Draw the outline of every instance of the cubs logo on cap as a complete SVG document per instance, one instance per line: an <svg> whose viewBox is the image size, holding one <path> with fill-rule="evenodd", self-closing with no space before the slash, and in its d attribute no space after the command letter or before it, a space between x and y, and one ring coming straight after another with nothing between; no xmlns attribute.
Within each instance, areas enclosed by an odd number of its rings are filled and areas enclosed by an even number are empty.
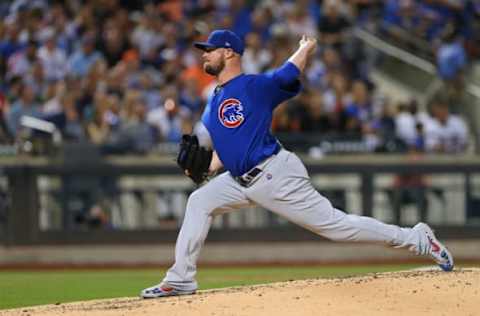
<svg viewBox="0 0 480 316"><path fill-rule="evenodd" d="M218 117L223 126L230 128L235 128L241 125L244 120L243 107L240 101L234 98L230 98L223 101L219 107L218 112Z"/></svg>

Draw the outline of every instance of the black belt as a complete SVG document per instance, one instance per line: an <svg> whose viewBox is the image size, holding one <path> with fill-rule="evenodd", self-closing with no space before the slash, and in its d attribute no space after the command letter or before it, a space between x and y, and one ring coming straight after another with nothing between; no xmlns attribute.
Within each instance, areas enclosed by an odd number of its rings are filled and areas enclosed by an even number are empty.
<svg viewBox="0 0 480 316"><path fill-rule="evenodd" d="M248 187L252 180L263 171L259 168L254 168L247 173L240 176L234 177L234 178L240 185L244 187Z"/></svg>
<svg viewBox="0 0 480 316"><path fill-rule="evenodd" d="M255 167L246 173L240 176L234 177L234 178L240 185L244 187L248 187L251 183L262 171L262 169ZM275 150L270 157L266 158L265 160L269 158L274 155L278 154L278 153L282 147L278 146Z"/></svg>

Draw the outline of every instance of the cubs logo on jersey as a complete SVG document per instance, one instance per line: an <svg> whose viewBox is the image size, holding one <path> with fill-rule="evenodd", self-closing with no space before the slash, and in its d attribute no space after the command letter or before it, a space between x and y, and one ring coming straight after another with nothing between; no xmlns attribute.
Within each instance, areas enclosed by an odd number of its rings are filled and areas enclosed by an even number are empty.
<svg viewBox="0 0 480 316"><path fill-rule="evenodd" d="M230 128L235 128L241 125L244 120L243 107L241 103L238 99L230 98L223 101L219 107L218 112L218 117L223 126Z"/></svg>

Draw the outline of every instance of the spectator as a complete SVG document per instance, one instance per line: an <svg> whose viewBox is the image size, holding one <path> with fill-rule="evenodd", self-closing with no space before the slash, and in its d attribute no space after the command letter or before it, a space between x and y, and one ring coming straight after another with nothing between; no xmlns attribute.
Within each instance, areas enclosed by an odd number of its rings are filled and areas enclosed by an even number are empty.
<svg viewBox="0 0 480 316"><path fill-rule="evenodd" d="M347 39L347 32L350 27L350 24L346 17L340 12L340 3L336 1L326 1L323 7L323 13L321 17L319 23L318 28L320 35L320 42L325 45L334 47L336 49L342 50L345 43Z"/></svg>
<svg viewBox="0 0 480 316"><path fill-rule="evenodd" d="M311 91L309 95L309 99L306 106L309 106L309 114L305 119L303 123L303 131L307 132L328 133L333 131L333 127L327 114L325 113L323 108L322 97L320 93L316 91Z"/></svg>
<svg viewBox="0 0 480 316"><path fill-rule="evenodd" d="M415 1L411 0L388 0L384 8L384 13L382 29L395 43L405 43L409 41L408 34L414 34L423 35L419 32L421 19L417 13Z"/></svg>
<svg viewBox="0 0 480 316"><path fill-rule="evenodd" d="M110 131L110 126L106 119L105 110L100 107L95 109L92 121L88 123L87 128L87 133L88 137L92 143L99 145L106 143L109 137Z"/></svg>
<svg viewBox="0 0 480 316"><path fill-rule="evenodd" d="M160 106L162 102L162 97L159 90L159 79L154 79L152 74L148 72L143 72L139 79L139 90L142 91L142 96L145 101L148 111L152 110ZM197 92L195 89L195 93Z"/></svg>
<svg viewBox="0 0 480 316"><path fill-rule="evenodd" d="M85 139L85 133L84 128L74 103L74 96L71 94L66 94L63 98L62 102L65 119L65 125L63 129L63 134L65 139L72 141L79 141Z"/></svg>
<svg viewBox="0 0 480 316"><path fill-rule="evenodd" d="M95 38L92 36L84 36L81 41L81 47L74 52L68 61L68 73L74 76L82 77L86 76L90 69L102 56L100 52L95 49Z"/></svg>
<svg viewBox="0 0 480 316"><path fill-rule="evenodd" d="M42 117L38 104L35 101L35 97L34 92L31 86L27 85L22 85L20 93L20 99L15 102L12 106L9 113L7 115L7 122L10 134L17 137L22 127L20 124L21 117L25 115L40 118Z"/></svg>
<svg viewBox="0 0 480 316"><path fill-rule="evenodd" d="M398 113L395 119L396 133L397 137L411 150L416 148L419 136L418 133L427 134L431 131L433 120L427 113L418 111L418 107L416 100L412 100L408 103L403 103L398 106Z"/></svg>
<svg viewBox="0 0 480 316"><path fill-rule="evenodd" d="M22 77L26 75L32 67L34 63L38 60L37 55L37 42L32 40L27 43L27 45L24 50L19 50L8 59L7 68L7 73L6 77L9 78L16 76Z"/></svg>
<svg viewBox="0 0 480 316"><path fill-rule="evenodd" d="M162 107L160 107L148 113L147 122L156 128L160 135L160 139L166 142L171 142L176 143L180 141L183 131L188 129L189 119L190 113L184 108L180 107L176 98L175 93L169 92L170 96L166 97L165 101Z"/></svg>
<svg viewBox="0 0 480 316"><path fill-rule="evenodd" d="M348 80L343 74L339 73L330 74L330 79L329 88L324 92L323 98L324 110L328 113L330 120L334 126L337 131L341 132L345 131L346 127L347 119L345 109L346 105L350 103L351 97Z"/></svg>
<svg viewBox="0 0 480 316"><path fill-rule="evenodd" d="M408 104L401 104L399 107L399 114L396 121L397 135L403 142L403 144L398 144L395 147L398 151L406 153L409 159L413 160L417 159L418 155L423 153L427 150L426 145L427 139L425 131L427 127L424 125L430 124L430 120L423 115L423 113L418 113L417 102L413 100ZM395 176L393 183L394 190L388 193L392 204L395 218L395 223L402 223L402 212L403 206L410 204L416 205L421 221L427 221L428 213L428 205L427 192L428 182L425 175L416 173L402 173Z"/></svg>
<svg viewBox="0 0 480 316"><path fill-rule="evenodd" d="M355 80L352 85L352 100L346 106L345 111L348 118L355 118L362 126L366 126L372 121L373 117L373 106L370 94L367 86L365 82L359 80Z"/></svg>
<svg viewBox="0 0 480 316"><path fill-rule="evenodd" d="M64 51L57 47L57 38L53 29L52 28L46 36L44 45L38 50L38 57L42 64L45 75L46 80L53 81L60 80L64 78L66 74L67 68L67 59Z"/></svg>
<svg viewBox="0 0 480 316"><path fill-rule="evenodd" d="M403 148L399 150L399 145L398 139L396 135L396 131L395 112L392 106L388 103L384 103L382 107L381 113L379 117L374 119L371 126L372 131L376 138L376 144L377 146L373 149L377 152L397 152L404 151Z"/></svg>
<svg viewBox="0 0 480 316"><path fill-rule="evenodd" d="M454 29L450 28L445 35L443 43L440 46L437 53L437 62L438 72L441 78L447 82L456 85L463 83L462 73L467 64L467 60L465 50L460 39L456 35Z"/></svg>
<svg viewBox="0 0 480 316"><path fill-rule="evenodd" d="M227 16L232 17L231 27L228 27L234 31L240 38L244 39L246 35L250 32L252 27L251 20L252 9L247 2L239 0L234 0L230 2L229 13L228 11Z"/></svg>
<svg viewBox="0 0 480 316"><path fill-rule="evenodd" d="M139 22L137 26L134 30L132 34L132 43L139 49L140 57L144 60L152 51L156 51L160 46L164 44L165 40L158 25L158 19L154 16L145 14L140 17Z"/></svg>
<svg viewBox="0 0 480 316"><path fill-rule="evenodd" d="M309 14L307 8L298 2L293 8L287 15L286 23L287 27L293 36L300 37L305 34L309 36L316 37L316 27L315 22Z"/></svg>
<svg viewBox="0 0 480 316"><path fill-rule="evenodd" d="M195 79L190 79L183 82L184 83L182 89L180 90L179 101L182 107L188 109L191 113L195 120L200 116L203 109L203 103L204 103L202 99L199 95L197 91L198 91L197 82Z"/></svg>
<svg viewBox="0 0 480 316"><path fill-rule="evenodd" d="M307 73L307 78L309 79L309 83L315 86L323 89L327 89L330 83L331 78L334 74L338 73L342 73L346 71L339 52L332 48L327 47L322 51L321 59L315 60Z"/></svg>
<svg viewBox="0 0 480 316"><path fill-rule="evenodd" d="M242 60L243 66L245 73L256 74L266 70L272 58L271 54L268 50L264 48L262 44L260 35L257 33L249 33L246 37L246 47L243 56Z"/></svg>
<svg viewBox="0 0 480 316"><path fill-rule="evenodd" d="M433 122L426 142L426 146L428 150L439 153L462 153L467 149L469 132L465 121L457 115L451 114L447 103L440 99L438 99L433 101L432 110Z"/></svg>
<svg viewBox="0 0 480 316"><path fill-rule="evenodd" d="M24 43L21 43L19 37L20 33L20 29L18 27L15 23L5 25L5 33L4 37L0 41L0 57L5 60L8 60L11 56L20 51L24 49L25 46Z"/></svg>
<svg viewBox="0 0 480 316"><path fill-rule="evenodd" d="M214 86L213 77L205 73L202 69L201 55L197 54L196 57L196 61L187 67L180 75L181 81L195 80L198 88L197 94L201 95L206 101L206 95L208 95L208 91Z"/></svg>
<svg viewBox="0 0 480 316"><path fill-rule="evenodd" d="M292 131L293 129L291 126L291 119L290 121L287 105L287 103L282 103L284 104L279 105L275 111L273 116L272 123L272 131L276 133L283 133Z"/></svg>
<svg viewBox="0 0 480 316"><path fill-rule="evenodd" d="M46 15L45 19L48 21L47 23L52 25L52 27L57 35L57 46L62 50L69 56L71 55L74 47L77 43L75 23L69 19L66 6L60 3L53 3L50 11Z"/></svg>
<svg viewBox="0 0 480 316"><path fill-rule="evenodd" d="M5 115L7 107L7 102L6 97L2 94L0 94L0 144L3 143L9 143L12 139L12 138L9 131L6 120L6 115Z"/></svg>
<svg viewBox="0 0 480 316"><path fill-rule="evenodd" d="M123 124L119 132L122 146L126 146L123 149L127 152L131 152L140 154L144 154L153 148L154 142L153 128L147 123L146 118L147 109L144 103L138 98L133 105L133 112L125 120L125 124Z"/></svg>
<svg viewBox="0 0 480 316"><path fill-rule="evenodd" d="M65 88L64 83L60 81L56 82L50 84L47 89L45 97L46 101L42 107L42 112L46 115L53 115L62 112L62 97L65 92Z"/></svg>
<svg viewBox="0 0 480 316"><path fill-rule="evenodd" d="M105 112L105 116L111 130L114 131L121 129L123 121L121 114L121 107L120 103L121 101L120 96L114 93L105 95L103 100L106 111Z"/></svg>
<svg viewBox="0 0 480 316"><path fill-rule="evenodd" d="M250 34L257 34L260 38L260 42L265 43L271 40L271 30L273 23L273 17L272 12L270 8L266 6L259 6L255 8L252 14L252 28ZM247 40L247 36L245 39Z"/></svg>
<svg viewBox="0 0 480 316"><path fill-rule="evenodd" d="M304 124L307 119L310 115L309 110L309 104L310 98L309 93L304 93L306 94L301 95L286 103L287 105L287 111L289 123L289 132L302 132L305 128Z"/></svg>
<svg viewBox="0 0 480 316"><path fill-rule="evenodd" d="M417 122L415 127L416 131L416 135L413 146L413 150L416 152L425 152L426 150L426 138L423 124L421 122Z"/></svg>
<svg viewBox="0 0 480 316"><path fill-rule="evenodd" d="M362 26L366 26L366 24L371 23L371 21L381 14L381 11L384 4L382 0L351 0L349 2L355 14L357 23Z"/></svg>
<svg viewBox="0 0 480 316"><path fill-rule="evenodd" d="M102 54L105 58L107 62L108 67L112 67L116 65L119 60L121 60L125 52L131 48L131 46L126 38L127 34L122 34L120 29L117 26L113 20L109 19L105 24L100 40L100 50Z"/></svg>
<svg viewBox="0 0 480 316"><path fill-rule="evenodd" d="M23 80L25 83L32 87L33 90L36 97L43 101L44 101L45 95L47 88L50 84L55 81L47 81L45 77L44 67L40 60L36 60L31 66L31 69L24 75Z"/></svg>

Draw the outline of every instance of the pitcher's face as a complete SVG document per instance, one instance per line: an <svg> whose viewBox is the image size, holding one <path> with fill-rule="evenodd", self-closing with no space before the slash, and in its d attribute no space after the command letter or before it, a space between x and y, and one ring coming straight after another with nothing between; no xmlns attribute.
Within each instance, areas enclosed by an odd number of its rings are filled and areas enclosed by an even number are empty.
<svg viewBox="0 0 480 316"><path fill-rule="evenodd" d="M225 67L225 48L209 48L211 49L206 49L202 55L204 61L203 68L205 72L209 74L214 76L218 76L222 72Z"/></svg>

